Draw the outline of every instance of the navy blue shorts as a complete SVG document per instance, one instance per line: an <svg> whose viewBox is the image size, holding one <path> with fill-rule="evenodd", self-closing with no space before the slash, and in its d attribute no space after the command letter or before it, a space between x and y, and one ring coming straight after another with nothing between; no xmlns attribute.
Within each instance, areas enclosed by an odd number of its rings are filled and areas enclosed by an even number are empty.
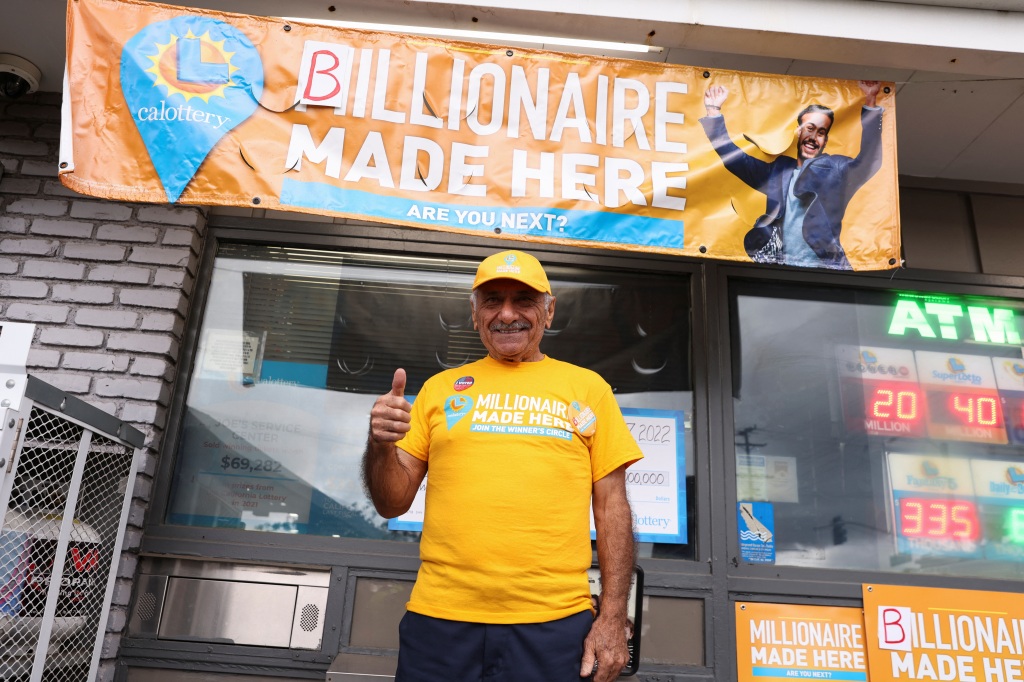
<svg viewBox="0 0 1024 682"><path fill-rule="evenodd" d="M545 623L502 625L471 623L438 619L411 612L406 613L399 626L400 646L396 682L580 682L579 674L584 642L594 620L589 610L565 618Z"/></svg>

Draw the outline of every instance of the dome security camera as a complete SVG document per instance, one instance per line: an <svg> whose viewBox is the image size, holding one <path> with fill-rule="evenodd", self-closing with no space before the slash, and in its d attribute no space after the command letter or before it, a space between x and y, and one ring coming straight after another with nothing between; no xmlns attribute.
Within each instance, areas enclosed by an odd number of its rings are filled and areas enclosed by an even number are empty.
<svg viewBox="0 0 1024 682"><path fill-rule="evenodd" d="M34 92L38 89L41 76L41 71L33 64L27 60L12 54L0 53L0 96L11 99L15 99L29 93Z"/></svg>

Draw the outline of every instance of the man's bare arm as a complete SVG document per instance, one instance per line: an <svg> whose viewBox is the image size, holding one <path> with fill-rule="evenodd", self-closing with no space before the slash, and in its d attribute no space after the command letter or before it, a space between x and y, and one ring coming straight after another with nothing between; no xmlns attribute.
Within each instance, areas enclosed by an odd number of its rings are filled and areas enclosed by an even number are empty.
<svg viewBox="0 0 1024 682"><path fill-rule="evenodd" d="M881 86L880 81L858 81L858 84L865 97L865 101L864 106L875 107L878 94L880 92Z"/></svg>
<svg viewBox="0 0 1024 682"><path fill-rule="evenodd" d="M581 665L581 676L589 676L594 667L595 659L598 665L593 682L610 682L618 677L629 656L627 645L628 629L627 603L636 555L636 547L633 535L632 516L625 489L625 465L594 483L593 490L593 506L597 540L598 559L601 575L601 590L600 611L584 643L584 653Z"/></svg>
<svg viewBox="0 0 1024 682"><path fill-rule="evenodd" d="M370 428L366 450L363 455L362 470L364 485L378 513L387 518L399 516L408 510L427 471L427 463L407 453L395 445L410 429L411 405L404 397L406 374L403 369L397 369L393 379L392 391L378 398L371 411Z"/></svg>
<svg viewBox="0 0 1024 682"><path fill-rule="evenodd" d="M721 109L729 94L728 89L723 86L714 86L707 89L704 95L704 103L706 110L706 116L710 117L721 116Z"/></svg>

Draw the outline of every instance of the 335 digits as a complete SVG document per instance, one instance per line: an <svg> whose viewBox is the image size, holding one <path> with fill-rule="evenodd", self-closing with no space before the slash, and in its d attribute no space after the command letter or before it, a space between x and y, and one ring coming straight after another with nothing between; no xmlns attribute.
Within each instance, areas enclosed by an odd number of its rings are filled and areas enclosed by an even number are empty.
<svg viewBox="0 0 1024 682"><path fill-rule="evenodd" d="M949 539L963 541L977 540L979 536L979 526L975 504L964 500L913 498L900 499L901 535L911 538Z"/></svg>

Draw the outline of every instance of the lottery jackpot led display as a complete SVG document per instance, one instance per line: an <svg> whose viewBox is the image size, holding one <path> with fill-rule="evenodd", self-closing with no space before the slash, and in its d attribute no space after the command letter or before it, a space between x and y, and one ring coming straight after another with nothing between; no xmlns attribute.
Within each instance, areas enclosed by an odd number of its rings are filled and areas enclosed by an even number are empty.
<svg viewBox="0 0 1024 682"><path fill-rule="evenodd" d="M835 348L846 433L899 439L929 439L940 442L961 442L992 446L1024 443L1024 361L981 355L865 346L842 345ZM1024 457L1018 461L993 459L980 455L973 457L895 453L887 453L890 495L888 501L897 552L906 554L1024 562ZM889 440L890 448L901 449L898 440ZM913 441L906 440L906 449L914 450Z"/></svg>
<svg viewBox="0 0 1024 682"><path fill-rule="evenodd" d="M845 422L847 431L872 435L898 435L910 437L925 437L925 399L919 386L913 351L898 349L842 345L836 350Z"/></svg>
<svg viewBox="0 0 1024 682"><path fill-rule="evenodd" d="M918 438L925 437L947 441L960 441L995 444L1024 443L1024 361L985 356L865 346L843 346L836 349L845 427L847 432L881 436Z"/></svg>
<svg viewBox="0 0 1024 682"><path fill-rule="evenodd" d="M907 554L927 554L1018 561L1024 560L1024 465L1017 462L977 458L890 453L887 458L897 550Z"/></svg>
<svg viewBox="0 0 1024 682"><path fill-rule="evenodd" d="M736 301L730 319L736 326L732 358L738 375L732 375L736 458L736 488L738 501L771 500L772 564L786 566L1024 580L1024 300L1013 290L1000 297L995 287L983 295L969 292L893 291L863 287L799 287L791 284L739 281L730 285ZM795 481L792 498L758 496L749 462L770 457L791 460ZM754 563L740 547L739 559Z"/></svg>

